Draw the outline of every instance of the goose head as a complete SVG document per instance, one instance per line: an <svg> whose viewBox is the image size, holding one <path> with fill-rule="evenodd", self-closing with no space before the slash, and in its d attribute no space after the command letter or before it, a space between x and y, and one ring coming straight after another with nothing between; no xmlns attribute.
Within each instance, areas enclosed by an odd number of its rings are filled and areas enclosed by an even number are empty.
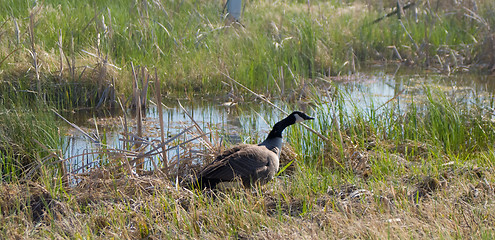
<svg viewBox="0 0 495 240"><path fill-rule="evenodd" d="M287 117L295 119L294 122L295 123L301 122L307 120L313 120L314 118L309 116L306 114L302 112L298 111L294 111Z"/></svg>
<svg viewBox="0 0 495 240"><path fill-rule="evenodd" d="M277 138L282 138L282 133L285 128L296 123L301 122L307 120L311 120L315 118L311 117L304 113L300 111L294 111L285 118L275 124L272 129L267 138L267 140Z"/></svg>

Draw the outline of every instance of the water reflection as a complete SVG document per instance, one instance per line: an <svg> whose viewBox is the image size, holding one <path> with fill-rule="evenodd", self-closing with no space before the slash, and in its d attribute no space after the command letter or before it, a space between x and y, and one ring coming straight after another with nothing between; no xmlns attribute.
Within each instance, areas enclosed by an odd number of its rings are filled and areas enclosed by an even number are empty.
<svg viewBox="0 0 495 240"><path fill-rule="evenodd" d="M469 105L483 106L494 109L495 78L491 76L470 75L446 76L424 73L420 74L407 72L399 72L395 69L389 71L381 69L377 70L370 69L367 74L360 74L349 77L333 78L323 83L322 91L323 105L310 107L329 113L334 110L327 99L326 90L338 88L344 92L344 111L352 111L359 109L368 112L386 109L380 107L394 101L399 109L405 109L412 100L418 104L425 99L425 86L437 87L443 91L446 96ZM197 101L181 100L182 104L204 131L218 133L218 135L208 135L209 141L217 143L222 139L231 143L248 142L257 142L264 138L272 125L284 115L263 102L241 103L232 107L225 106L219 99L202 99ZM126 149L123 140L123 125L124 119L122 114L112 115L108 114L104 117L99 117L88 119L73 119L87 131L100 136L108 146L119 149ZM163 110L166 137L174 136L184 129L192 125L190 118L179 108L176 100L164 103L169 107ZM66 149L64 153L66 158L71 156L82 155L100 148L86 139L81 133L72 130L66 138ZM149 140L160 139L160 131L157 108L153 105L147 109L144 121L144 137ZM71 159L69 166L73 170L90 163L99 164L98 157L89 155ZM134 119L128 118L129 131L133 132L136 125ZM153 169L153 161L159 161L152 159L145 163L145 169ZM170 160L177 155L177 151L169 151L167 156ZM289 112L289 107L284 105L280 102L275 103ZM312 115L312 110L303 110Z"/></svg>

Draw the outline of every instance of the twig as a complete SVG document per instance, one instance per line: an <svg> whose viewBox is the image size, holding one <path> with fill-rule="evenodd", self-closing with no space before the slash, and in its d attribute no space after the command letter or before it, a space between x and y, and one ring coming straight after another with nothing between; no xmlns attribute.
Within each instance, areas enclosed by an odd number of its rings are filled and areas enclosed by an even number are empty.
<svg viewBox="0 0 495 240"><path fill-rule="evenodd" d="M18 51L18 50L22 48L17 48L15 49L11 52L5 57L1 60L3 61L0 61L0 67L6 59L14 53Z"/></svg>
<svg viewBox="0 0 495 240"><path fill-rule="evenodd" d="M419 50L419 48L418 46L412 37L407 30L403 23L401 19L399 19L399 22L402 27L404 30L406 34L414 46L416 51L417 54Z"/></svg>
<svg viewBox="0 0 495 240"><path fill-rule="evenodd" d="M183 142L181 142L181 143L168 148L164 151L168 151L173 149L177 147L181 147L186 144L193 141L203 137L211 133L204 133L200 135ZM153 149L141 155L141 154L136 157L147 157L152 156L157 154L161 154L163 152L158 152L152 153L166 145L164 144L160 144Z"/></svg>
<svg viewBox="0 0 495 240"><path fill-rule="evenodd" d="M141 154L136 153L133 160L129 161L129 164L133 164L137 161L143 158L152 156L153 155L159 154L163 153L156 150L161 148L177 138L186 132L190 130L194 126L190 126L182 131L178 134L164 142L155 147L151 150L145 153L139 153ZM183 145L190 142L203 136L204 135L200 135L200 136L194 138L176 145L168 148L164 151L166 152L175 148ZM112 171L116 169L115 167Z"/></svg>
<svg viewBox="0 0 495 240"><path fill-rule="evenodd" d="M37 140L35 139L33 139L37 144L45 150L46 151L51 153L49 154L57 158L60 165L61 175L63 184L67 187L69 183L70 179L69 180L69 175L67 174L67 170L65 164L65 160L57 154L49 149L44 145ZM41 166L41 163L38 165Z"/></svg>
<svg viewBox="0 0 495 240"><path fill-rule="evenodd" d="M42 164L54 157L55 157L55 154L51 153L50 154L42 159L41 160L41 161L24 175L23 180L24 181L30 179L31 179L32 175L42 166Z"/></svg>
<svg viewBox="0 0 495 240"><path fill-rule="evenodd" d="M283 110L279 107L272 103L264 97L259 94L256 93L243 85L232 78L226 74L222 72L222 74L230 80L237 84L248 91L254 95L267 103L278 110L285 114L289 114ZM305 124L304 123L300 123L300 124L313 133L317 135L322 139L328 142L330 140L321 134L317 132Z"/></svg>
<svg viewBox="0 0 495 240"><path fill-rule="evenodd" d="M55 113L57 116L61 118L66 122L77 130L79 131L85 136L90 139L93 143L98 144L100 144L100 142L99 140L92 137L87 133L79 127L76 125L72 123L59 114L56 110L52 109L50 110Z"/></svg>
<svg viewBox="0 0 495 240"><path fill-rule="evenodd" d="M133 93L132 100L133 100L131 104L132 107L135 108L138 106L137 100L138 92L138 81L136 72L132 61L131 63L131 67L133 79L134 79L133 84Z"/></svg>
<svg viewBox="0 0 495 240"><path fill-rule="evenodd" d="M59 48L60 60L59 72L59 76L61 79L64 68L63 64L64 56L62 45L63 45L62 32L61 28L60 30L59 28L59 36L57 44Z"/></svg>
<svg viewBox="0 0 495 240"><path fill-rule="evenodd" d="M398 98L405 90L404 88L403 90L402 90L393 97L386 102L384 103L374 110L375 111L376 111L390 102Z"/></svg>
<svg viewBox="0 0 495 240"><path fill-rule="evenodd" d="M8 20L4 21L0 27L0 30L4 27L7 22L7 21ZM1 35L0 34L0 36L1 36Z"/></svg>
<svg viewBox="0 0 495 240"><path fill-rule="evenodd" d="M145 67L142 67L142 86L143 88L141 92L141 106L144 108L146 108L147 102L147 93L149 84L149 80L150 76L149 76L148 72ZM146 112L145 115L146 117Z"/></svg>
<svg viewBox="0 0 495 240"><path fill-rule="evenodd" d="M40 98L41 96L41 81L40 79L38 61L37 54L35 46L35 39L34 30L35 26L34 19L34 13L31 13L30 16L29 34L30 38L31 48L31 53L33 60L33 66L35 69L36 78L37 82L37 90L39 94Z"/></svg>
<svg viewBox="0 0 495 240"><path fill-rule="evenodd" d="M71 47L70 51L71 57L71 63L73 64L69 64L69 67L72 66L70 69L71 76L73 81L75 81L76 67L76 61L74 47L74 39L73 32L71 32ZM83 71L84 73L84 70ZM81 74L82 76L82 73Z"/></svg>
<svg viewBox="0 0 495 240"><path fill-rule="evenodd" d="M95 15L93 17L82 30L81 33L84 33L85 31L93 21L95 21L99 14L100 15L104 9L101 9L97 14L95 11Z"/></svg>
<svg viewBox="0 0 495 240"><path fill-rule="evenodd" d="M119 105L123 113L124 121L124 127L123 125L124 131L124 135L126 138L127 141L128 137L127 139L128 134L127 115L122 103L121 99L119 98L121 97L117 97ZM127 149L127 145L128 144L124 143L124 149Z"/></svg>
<svg viewBox="0 0 495 240"><path fill-rule="evenodd" d="M372 24L373 24L377 23L386 18L396 14L399 14L399 10L397 7L394 11L387 14L386 15L379 18L373 21ZM409 3L403 7L401 8L404 10L411 7L415 5L415 2L410 2L412 3Z"/></svg>
<svg viewBox="0 0 495 240"><path fill-rule="evenodd" d="M178 99L178 102L180 107L186 114L191 120L194 124L194 125L200 133L204 135L204 132L199 125L187 111L182 105ZM213 144L205 137L203 137L203 139L206 143L206 146L211 150L213 150Z"/></svg>
<svg viewBox="0 0 495 240"><path fill-rule="evenodd" d="M389 46L386 48L392 49L394 52L397 58L401 61L403 60L401 56L396 47L397 46Z"/></svg>
<svg viewBox="0 0 495 240"><path fill-rule="evenodd" d="M123 125L124 131L124 135L127 141L128 138L127 115L122 103L120 97L117 97L119 105L120 106L123 113L124 119L124 127ZM132 169L126 155L126 157L124 159L125 165L129 174L132 174ZM126 151L127 147L127 142L124 142L124 148Z"/></svg>
<svg viewBox="0 0 495 240"><path fill-rule="evenodd" d="M137 107L136 111L137 117L137 133L138 137L142 137L142 122L141 103L141 98L139 94L137 96ZM136 172L139 174L141 174L143 169L143 167L142 163L144 163L144 161L138 161L139 166L138 164L136 167ZM141 145L140 143L135 143L134 147L137 149L139 149Z"/></svg>

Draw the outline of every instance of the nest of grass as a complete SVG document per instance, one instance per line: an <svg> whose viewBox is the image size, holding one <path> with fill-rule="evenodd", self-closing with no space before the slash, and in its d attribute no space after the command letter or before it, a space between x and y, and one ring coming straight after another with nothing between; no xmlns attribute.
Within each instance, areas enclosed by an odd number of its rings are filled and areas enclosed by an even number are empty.
<svg viewBox="0 0 495 240"><path fill-rule="evenodd" d="M93 170L88 178L82 180L70 191L75 195L78 202L85 205L96 202L109 200L114 201L121 201L125 198L131 198L135 199L140 197L153 195L157 191L166 191L174 189L170 180L164 177L162 173L157 172L154 174L139 176L127 175L115 176L111 176L108 171L101 169Z"/></svg>
<svg viewBox="0 0 495 240"><path fill-rule="evenodd" d="M284 171L284 173L289 174L293 172L295 170L297 163L296 158L297 160L298 155L292 146L287 143L283 145L279 160L280 160L280 168L282 168L286 167Z"/></svg>
<svg viewBox="0 0 495 240"><path fill-rule="evenodd" d="M357 175L366 178L368 178L371 174L370 159L374 156L365 149L359 149L356 144L352 144L344 143L345 147L344 146L342 153L340 150L335 144L332 145L328 144L324 147L322 156L318 159L319 163L324 163L319 165L323 165L330 169L341 169L343 168L353 172Z"/></svg>

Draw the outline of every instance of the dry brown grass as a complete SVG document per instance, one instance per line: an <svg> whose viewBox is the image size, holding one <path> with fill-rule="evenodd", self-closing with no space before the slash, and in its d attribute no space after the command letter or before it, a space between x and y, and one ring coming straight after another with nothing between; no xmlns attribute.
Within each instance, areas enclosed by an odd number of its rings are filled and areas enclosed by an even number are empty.
<svg viewBox="0 0 495 240"><path fill-rule="evenodd" d="M192 192L172 185L170 181L157 172L145 176L113 175L103 169L96 169L90 173L74 187L57 190L56 183L45 185L31 182L0 184L0 195L1 221L0 234L7 238L88 238L105 239L111 237L120 239L139 238L160 239L166 237L183 239L196 238L207 239L230 238L255 239L331 239L354 238L376 239L393 238L436 239L441 238L492 237L495 229L495 198L493 169L465 165L447 164L434 175L416 174L414 168L399 176L389 175L385 179L361 178L357 174L354 183L336 183L326 186L327 191L314 191L308 182L309 175L297 169L265 186L253 190L236 188L220 191Z"/></svg>

